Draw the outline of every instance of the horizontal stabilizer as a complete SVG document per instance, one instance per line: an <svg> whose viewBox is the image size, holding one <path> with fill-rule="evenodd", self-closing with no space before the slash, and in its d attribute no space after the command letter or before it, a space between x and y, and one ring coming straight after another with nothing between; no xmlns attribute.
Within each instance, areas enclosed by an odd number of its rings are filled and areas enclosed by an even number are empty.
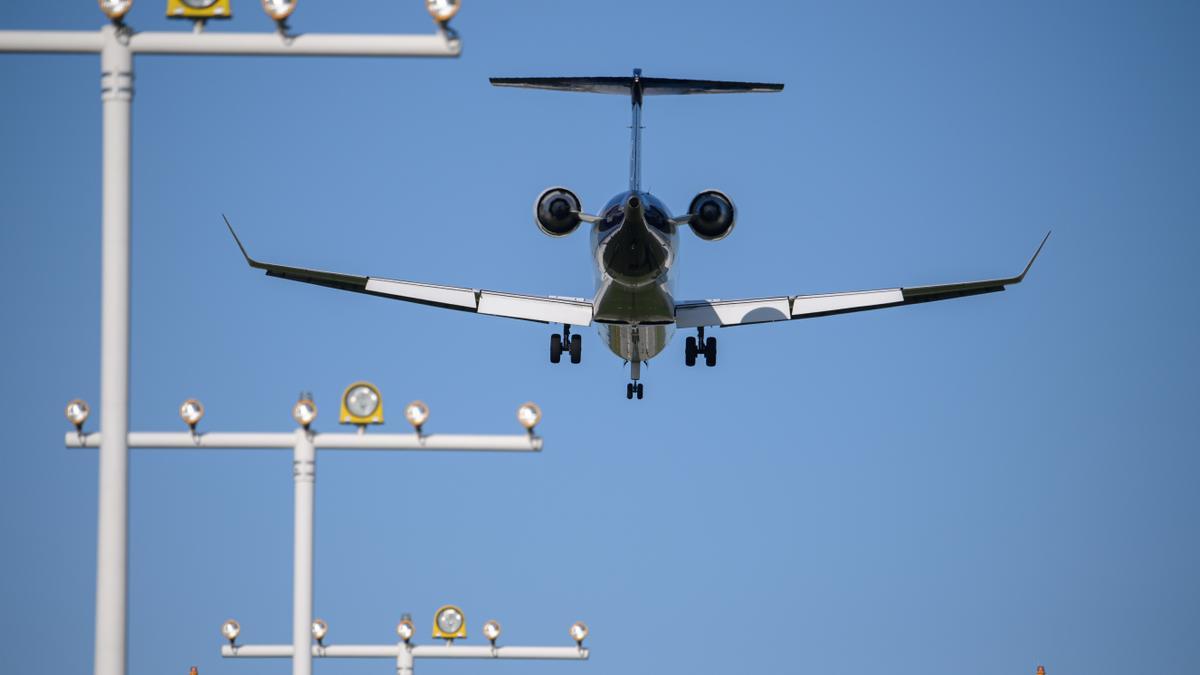
<svg viewBox="0 0 1200 675"><path fill-rule="evenodd" d="M494 77L489 80L495 86L568 91L607 94L629 95L636 82L640 84L642 95L675 95L729 93L762 93L783 91L784 84L647 77L618 76L614 77Z"/></svg>

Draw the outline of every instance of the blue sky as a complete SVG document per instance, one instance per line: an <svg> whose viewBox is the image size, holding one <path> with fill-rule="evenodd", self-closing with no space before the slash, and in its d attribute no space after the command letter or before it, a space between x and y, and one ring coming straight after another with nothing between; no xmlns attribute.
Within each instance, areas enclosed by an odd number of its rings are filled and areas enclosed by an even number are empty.
<svg viewBox="0 0 1200 675"><path fill-rule="evenodd" d="M1195 257L1200 253L1199 10L1194 3L758 3L752 15L735 2L468 2L455 22L465 45L460 60L367 60L138 57L134 117L131 428L178 430L177 404L191 396L207 404L206 430L287 431L297 391L313 390L329 431L343 386L363 377L380 385L392 431L407 400L429 402L432 432L515 432L514 408L528 398L542 403L546 452L530 456L329 454L318 459L316 613L331 624L329 642L388 642L401 612L414 613L423 642L439 604L462 604L475 644L484 619L499 618L508 644L569 644L565 628L579 618L592 626L590 663L419 663L421 673L805 672L958 674L1065 673L1191 672L1200 656L1200 584ZM0 483L0 624L11 672L88 672L93 658L96 453L62 448L62 405L78 395L98 407L100 136L97 57L0 54L0 262L6 272L0 414L8 440ZM586 331L581 366L547 363L548 327L419 307L266 278L246 268L219 220L227 212L257 257L338 271L539 294L590 295L586 236L550 240L529 221L532 199L548 185L569 185L594 208L626 184L628 105L622 98L491 89L486 76L622 74L639 66L649 75L786 82L782 95L649 99L646 111L644 184L679 212L698 190L718 186L738 202L739 228L719 244L682 236L680 295L729 298L924 284L1014 274L1048 228L1055 232L1027 281L1005 294L722 332L719 367L684 369L681 339L649 365L643 402L625 401L623 367ZM141 451L131 458L130 673L287 673L286 661L221 661L219 624L238 617L246 642L288 642L290 634L291 480L287 453ZM293 26L309 32L430 31L421 2L301 2ZM102 21L91 1L66 6L8 2L0 28L95 29ZM269 30L256 2L240 1L226 30ZM139 29L185 30L142 0L130 16ZM318 661L317 672L384 673L391 664Z"/></svg>

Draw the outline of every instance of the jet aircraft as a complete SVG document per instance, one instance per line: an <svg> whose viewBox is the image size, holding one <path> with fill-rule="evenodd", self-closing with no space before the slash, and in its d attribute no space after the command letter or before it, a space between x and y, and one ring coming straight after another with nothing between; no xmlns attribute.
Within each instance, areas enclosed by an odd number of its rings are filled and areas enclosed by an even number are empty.
<svg viewBox="0 0 1200 675"><path fill-rule="evenodd" d="M680 226L687 225L701 240L716 241L728 236L737 222L735 203L720 190L705 190L696 195L683 215L673 216L664 203L641 187L641 118L644 96L662 95L780 92L781 84L644 77L638 68L630 76L490 78L494 86L627 95L632 105L631 146L628 189L615 195L597 214L586 213L578 196L566 187L550 187L533 201L534 223L549 237L567 237L583 223L589 224L596 288L593 298L538 296L329 272L262 262L251 258L226 218L226 223L248 264L276 277L443 308L564 326L550 336L549 359L558 364L565 352L573 364L581 361L582 339L572 328L595 326L605 347L630 365L630 381L626 386L626 398L642 398L641 366L664 351L676 329L694 329L696 334L685 339L684 362L690 368L702 356L707 367L717 365L717 339L705 334L705 329L816 317L927 302L1000 291L1023 280L1049 235L1043 240L1020 274L1012 277L935 285L808 295L790 295L732 300L676 300L674 279Z"/></svg>

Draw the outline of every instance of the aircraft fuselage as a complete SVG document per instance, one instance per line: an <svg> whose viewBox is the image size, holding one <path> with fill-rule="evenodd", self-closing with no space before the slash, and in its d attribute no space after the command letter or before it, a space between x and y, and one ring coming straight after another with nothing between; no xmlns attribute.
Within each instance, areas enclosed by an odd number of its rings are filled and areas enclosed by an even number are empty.
<svg viewBox="0 0 1200 675"><path fill-rule="evenodd" d="M618 357L635 363L648 360L662 351L670 341L674 330L674 263L678 245L677 228L666 205L649 192L624 191L612 198L599 214L600 220L592 224L591 241L595 269L596 293L593 303L593 317L603 342Z"/></svg>

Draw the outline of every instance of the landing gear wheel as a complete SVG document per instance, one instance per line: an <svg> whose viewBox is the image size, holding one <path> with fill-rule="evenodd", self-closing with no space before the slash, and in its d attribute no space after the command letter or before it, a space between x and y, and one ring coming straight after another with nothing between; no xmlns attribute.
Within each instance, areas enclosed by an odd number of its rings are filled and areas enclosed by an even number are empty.
<svg viewBox="0 0 1200 675"><path fill-rule="evenodd" d="M705 362L707 367L714 367L717 362L717 342L715 337L707 337L704 348Z"/></svg>
<svg viewBox="0 0 1200 675"><path fill-rule="evenodd" d="M696 337L687 337L685 343L685 365L688 367L692 367L696 364L697 348Z"/></svg>
<svg viewBox="0 0 1200 675"><path fill-rule="evenodd" d="M550 361L555 364L559 363L562 355L562 340L560 335L556 333L551 335L550 340Z"/></svg>
<svg viewBox="0 0 1200 675"><path fill-rule="evenodd" d="M570 341L569 353L570 355L570 360L572 364L579 364L581 361L581 335L572 335Z"/></svg>
<svg viewBox="0 0 1200 675"><path fill-rule="evenodd" d="M631 382L627 384L627 389L626 393L627 399L632 399L634 395L634 386Z"/></svg>
<svg viewBox="0 0 1200 675"><path fill-rule="evenodd" d="M643 394L644 388L642 383L638 383L635 388L636 396L637 399L640 400L643 398Z"/></svg>

